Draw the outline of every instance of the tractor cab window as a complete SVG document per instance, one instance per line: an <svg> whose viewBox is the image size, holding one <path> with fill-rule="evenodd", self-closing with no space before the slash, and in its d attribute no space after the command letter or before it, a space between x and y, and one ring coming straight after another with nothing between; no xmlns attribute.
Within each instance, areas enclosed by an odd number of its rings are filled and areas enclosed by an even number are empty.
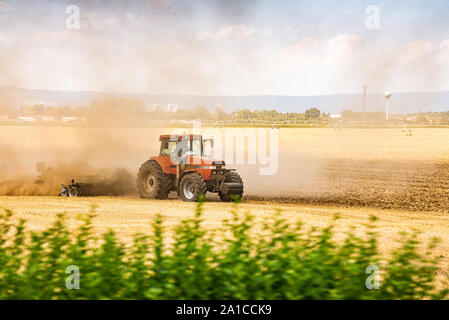
<svg viewBox="0 0 449 320"><path fill-rule="evenodd" d="M163 156L170 156L170 155L174 150L176 147L176 142L174 141L167 140L163 140L162 142L160 155Z"/></svg>
<svg viewBox="0 0 449 320"><path fill-rule="evenodd" d="M203 139L203 156L210 157L212 157L214 146L214 140L212 139Z"/></svg>
<svg viewBox="0 0 449 320"><path fill-rule="evenodd" d="M202 154L202 141L200 139L196 139L191 141L191 152L193 156L201 156Z"/></svg>
<svg viewBox="0 0 449 320"><path fill-rule="evenodd" d="M185 143L184 148L179 149L179 155L180 157L191 156L201 156L202 154L202 143L201 139L195 139L193 140L184 141L181 143Z"/></svg>

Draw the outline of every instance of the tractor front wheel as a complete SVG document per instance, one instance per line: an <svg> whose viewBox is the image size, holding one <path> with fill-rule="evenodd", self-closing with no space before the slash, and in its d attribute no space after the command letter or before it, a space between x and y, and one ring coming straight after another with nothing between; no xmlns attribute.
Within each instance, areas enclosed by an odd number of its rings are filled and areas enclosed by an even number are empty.
<svg viewBox="0 0 449 320"><path fill-rule="evenodd" d="M207 186L205 182L200 174L195 172L196 173L188 173L182 177L179 186L179 194L183 201L195 202L198 201L201 195L205 196L207 190Z"/></svg>
<svg viewBox="0 0 449 320"><path fill-rule="evenodd" d="M137 180L137 186L139 194L142 198L153 199L167 199L169 193L171 188L171 180L169 176L163 172L160 166L154 161L148 160L140 167Z"/></svg>

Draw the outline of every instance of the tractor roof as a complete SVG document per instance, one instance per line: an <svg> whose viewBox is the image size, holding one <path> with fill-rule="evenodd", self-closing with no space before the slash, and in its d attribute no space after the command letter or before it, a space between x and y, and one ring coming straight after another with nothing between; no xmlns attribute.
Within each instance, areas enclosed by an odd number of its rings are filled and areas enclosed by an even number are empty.
<svg viewBox="0 0 449 320"><path fill-rule="evenodd" d="M193 140L202 139L202 135L186 134L178 135L180 134L172 135L166 134L168 135L160 135L160 141L164 139L171 139L177 141L181 141L184 137L188 139L189 140Z"/></svg>

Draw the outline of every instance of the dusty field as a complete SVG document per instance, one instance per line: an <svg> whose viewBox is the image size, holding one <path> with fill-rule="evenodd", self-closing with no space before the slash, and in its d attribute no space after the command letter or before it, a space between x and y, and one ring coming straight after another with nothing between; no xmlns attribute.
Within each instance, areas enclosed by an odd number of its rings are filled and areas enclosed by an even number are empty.
<svg viewBox="0 0 449 320"><path fill-rule="evenodd" d="M318 204L375 207L387 209L395 208L417 211L449 211L449 129L412 129L412 135L408 136L400 129L344 129L340 132L329 129L286 129L280 131L280 146L279 171L275 176L265 177L265 184L257 186L258 192L249 192L249 198L262 200L273 199L288 203Z"/></svg>
<svg viewBox="0 0 449 320"><path fill-rule="evenodd" d="M15 219L23 218L27 220L27 226L33 230L41 230L51 225L57 213L66 212L68 225L73 228L80 223L76 218L81 214L88 212L92 204L98 205L97 216L94 221L94 230L98 235L111 229L115 231L119 238L129 243L133 234L140 232L147 233L151 232L151 220L157 214L162 214L166 227L170 229L182 220L193 215L195 205L191 203L185 203L178 200L153 201L134 198L113 198L107 197L74 199L55 197L0 197L0 207L12 209L15 213ZM449 274L449 216L444 213L416 212L360 208L338 208L326 206L313 206L284 204L261 202L246 202L239 205L239 213L250 212L257 217L253 228L257 230L261 221L265 220L274 214L276 208L282 210L281 215L292 222L301 221L307 226L325 227L329 225L336 213L340 216L336 229L338 238L344 237L349 227L356 226L362 232L363 224L367 223L370 215L379 217L377 222L381 251L386 254L396 247L400 231L421 230L420 240L426 242L435 237L441 238L442 243L436 248L436 253L444 257L440 276L447 278ZM205 205L204 220L203 225L209 230L219 228L223 219L231 217L231 212L235 207L231 204L224 204L220 202L208 201Z"/></svg>
<svg viewBox="0 0 449 320"><path fill-rule="evenodd" d="M262 200L273 200L284 203L293 203L334 205L351 206L374 207L386 209L404 209L416 211L434 211L449 212L449 160L429 160L425 161L411 160L379 160L327 159L315 161L321 165L320 174L313 181L315 190L296 191L289 191L284 195L271 195L265 196L249 195L247 199Z"/></svg>
<svg viewBox="0 0 449 320"><path fill-rule="evenodd" d="M279 130L278 169L275 175L259 176L259 165L228 165L237 168L245 183L245 193L249 199L276 199L286 203L360 206L404 209L415 211L434 211L449 212L449 128L431 128L412 129L411 136L406 135L402 129L365 129L345 128L341 131L330 128L283 128ZM162 133L171 133L172 129L155 128L151 129L122 128L16 127L0 126L0 195L53 195L59 192L60 183L66 182L73 177L100 168L126 168L133 177L141 163L150 155L157 154L159 146L158 135ZM60 171L49 188L39 189L33 184L5 184L4 181L15 180L36 176L36 161L44 161Z"/></svg>
<svg viewBox="0 0 449 320"><path fill-rule="evenodd" d="M349 226L360 227L372 213L378 216L382 251L389 252L396 244L398 232L415 228L421 230L423 241L436 236L444 241L437 251L444 257L443 271L447 277L449 262L449 158L449 129L412 129L412 135L408 136L400 129L345 129L341 131L330 128L279 129L279 168L275 175L259 176L259 165L227 165L237 168L245 183L246 201L239 210L249 210L260 220L272 215L275 208L281 208L285 216L292 220L301 219L308 225L326 226L338 211L343 218L338 222L338 235L342 237ZM151 218L157 213L163 214L168 227L193 214L193 205L174 200L162 201L144 201L136 197L108 198L65 199L54 197L29 197L24 195L56 195L59 191L59 184L67 181L71 175L99 168L124 168L134 175L140 165L150 155L159 153L158 136L163 133L171 133L170 129L18 127L0 126L0 206L9 208L28 221L30 228L41 229L50 224L57 212L67 212L71 225L76 225L76 215L87 211L91 203L97 203L99 207L95 225L97 233L113 228L122 239L129 240L134 232L149 232ZM32 183L12 190L4 181L36 176L35 161L44 161L58 169L59 174L49 189L40 190ZM220 226L222 219L229 216L232 205L215 202L212 196L206 206L205 225L211 228ZM1 197L14 194L23 196Z"/></svg>

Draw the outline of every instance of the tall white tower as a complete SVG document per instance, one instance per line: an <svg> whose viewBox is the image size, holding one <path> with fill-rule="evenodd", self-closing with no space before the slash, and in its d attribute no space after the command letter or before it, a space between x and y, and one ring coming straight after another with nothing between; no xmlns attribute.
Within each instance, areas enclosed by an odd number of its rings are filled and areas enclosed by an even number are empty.
<svg viewBox="0 0 449 320"><path fill-rule="evenodd" d="M363 112L365 116L366 113L366 99L367 85L363 85L365 86L362 86L363 90Z"/></svg>
<svg viewBox="0 0 449 320"><path fill-rule="evenodd" d="M390 91L385 91L384 95L386 99L386 121L390 120L389 119L389 99L390 99L392 95Z"/></svg>

